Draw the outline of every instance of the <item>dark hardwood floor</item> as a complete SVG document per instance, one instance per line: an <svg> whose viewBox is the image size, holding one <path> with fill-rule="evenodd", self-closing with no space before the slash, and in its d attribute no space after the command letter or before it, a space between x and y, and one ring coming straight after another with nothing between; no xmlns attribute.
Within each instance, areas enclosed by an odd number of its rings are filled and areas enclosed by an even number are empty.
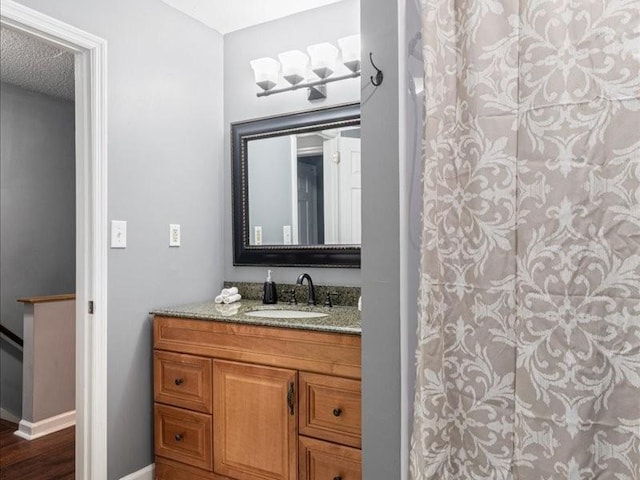
<svg viewBox="0 0 640 480"><path fill-rule="evenodd" d="M13 434L17 429L17 425L0 419L0 480L73 480L75 465L75 428L71 427L31 441L24 440Z"/></svg>

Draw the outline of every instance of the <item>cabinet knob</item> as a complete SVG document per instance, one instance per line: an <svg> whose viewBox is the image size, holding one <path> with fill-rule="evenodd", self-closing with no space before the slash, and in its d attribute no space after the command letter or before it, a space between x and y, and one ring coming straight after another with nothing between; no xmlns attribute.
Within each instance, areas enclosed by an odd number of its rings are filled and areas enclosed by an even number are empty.
<svg viewBox="0 0 640 480"><path fill-rule="evenodd" d="M177 386L181 385L184 381L184 379L182 378L176 378L174 381L175 385Z"/></svg>
<svg viewBox="0 0 640 480"><path fill-rule="evenodd" d="M332 413L333 413L334 416L337 417L341 416L342 412L342 409L340 408L334 408ZM337 477L335 478L340 478L338 477Z"/></svg>
<svg viewBox="0 0 640 480"><path fill-rule="evenodd" d="M341 476L337 476L332 479L334 480L342 480L342 477Z"/></svg>
<svg viewBox="0 0 640 480"><path fill-rule="evenodd" d="M184 437L183 438L183 434L179 433L175 435L175 438L174 436L176 442L178 442L182 441Z"/></svg>

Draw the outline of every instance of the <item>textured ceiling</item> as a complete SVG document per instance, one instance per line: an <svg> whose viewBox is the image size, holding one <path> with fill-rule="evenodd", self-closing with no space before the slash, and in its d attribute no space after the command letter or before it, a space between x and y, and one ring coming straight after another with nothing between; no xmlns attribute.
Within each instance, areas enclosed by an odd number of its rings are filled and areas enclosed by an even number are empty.
<svg viewBox="0 0 640 480"><path fill-rule="evenodd" d="M0 28L0 80L26 89L69 100L74 100L74 59L73 54L59 49L27 35L5 28Z"/></svg>
<svg viewBox="0 0 640 480"><path fill-rule="evenodd" d="M208 0L161 0L169 5L196 19L223 34L297 13L340 1L340 0Z"/></svg>

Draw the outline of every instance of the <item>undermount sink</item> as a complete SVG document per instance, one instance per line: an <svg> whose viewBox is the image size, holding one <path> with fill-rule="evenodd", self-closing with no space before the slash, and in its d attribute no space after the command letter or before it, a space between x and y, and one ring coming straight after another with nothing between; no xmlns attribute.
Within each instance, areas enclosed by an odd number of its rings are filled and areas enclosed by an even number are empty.
<svg viewBox="0 0 640 480"><path fill-rule="evenodd" d="M289 310L278 310L275 309L271 310L261 310L251 311L246 313L247 316L263 318L319 318L328 316L327 314L307 311Z"/></svg>

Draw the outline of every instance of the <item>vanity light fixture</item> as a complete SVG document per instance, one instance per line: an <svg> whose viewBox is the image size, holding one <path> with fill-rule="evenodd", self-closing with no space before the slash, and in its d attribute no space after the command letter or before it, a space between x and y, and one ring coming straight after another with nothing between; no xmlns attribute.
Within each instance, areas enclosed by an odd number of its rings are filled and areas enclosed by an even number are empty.
<svg viewBox="0 0 640 480"><path fill-rule="evenodd" d="M342 53L342 61L345 66L354 73L360 71L360 54L361 48L360 35L353 35L351 36L345 37L338 40L339 47Z"/></svg>
<svg viewBox="0 0 640 480"><path fill-rule="evenodd" d="M255 79L256 84L266 91L270 90L277 84L279 71L280 71L280 64L275 60L269 57L265 57L253 60L250 63L254 71Z"/></svg>
<svg viewBox="0 0 640 480"><path fill-rule="evenodd" d="M250 62L255 74L255 82L263 90L256 94L260 97L295 90L302 88L308 88L308 101L326 98L326 84L360 76L360 34L338 39L339 49L331 43L323 43L312 45L307 48L308 56L300 50L292 50L278 54L279 62L269 57L254 60ZM339 66L338 59L341 52L342 62L349 72L343 75L333 76ZM282 71L282 77L291 85L287 87L276 88L280 71Z"/></svg>
<svg viewBox="0 0 640 480"><path fill-rule="evenodd" d="M304 53L298 50L293 50L279 54L278 57L282 66L282 72L284 79L288 81L292 85L296 85L305 79L307 72L307 66L309 62L309 57Z"/></svg>
<svg viewBox="0 0 640 480"><path fill-rule="evenodd" d="M333 74L336 67L339 50L335 46L329 43L321 43L307 47L307 50L311 59L311 69L319 78L324 79Z"/></svg>

